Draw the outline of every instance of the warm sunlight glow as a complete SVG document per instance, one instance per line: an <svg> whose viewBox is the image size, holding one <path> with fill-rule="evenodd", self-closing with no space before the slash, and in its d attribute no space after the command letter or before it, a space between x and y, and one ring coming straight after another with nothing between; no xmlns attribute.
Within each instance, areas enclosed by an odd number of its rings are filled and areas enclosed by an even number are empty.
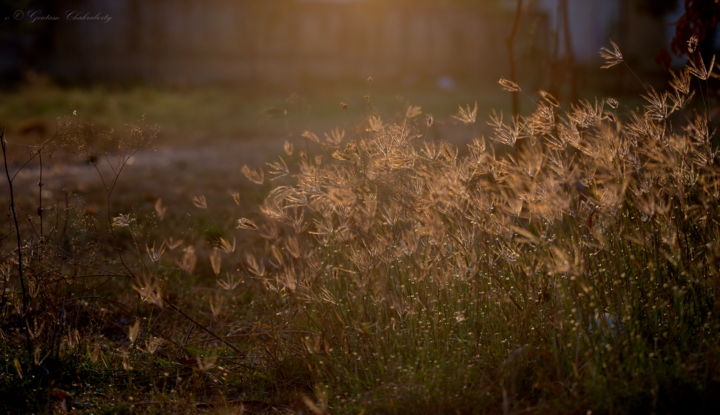
<svg viewBox="0 0 720 415"><path fill-rule="evenodd" d="M0 150L2 154L0 193L0 413L279 414L549 414L720 413L720 158L719 3L714 0L177 0L73 1L27 0L0 4Z"/></svg>

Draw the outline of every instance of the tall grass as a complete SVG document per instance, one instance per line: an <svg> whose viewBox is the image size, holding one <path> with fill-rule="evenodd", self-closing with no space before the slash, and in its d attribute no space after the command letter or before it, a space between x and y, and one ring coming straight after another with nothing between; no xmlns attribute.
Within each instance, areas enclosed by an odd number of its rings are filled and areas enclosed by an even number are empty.
<svg viewBox="0 0 720 415"><path fill-rule="evenodd" d="M494 132L488 137L478 137L463 151L445 142L425 139L426 121L419 108L411 107L404 118L390 123L372 115L363 130L348 139L338 130L321 137L308 131L304 136L324 149L315 155L300 151L293 169L281 158L269 164L265 176L276 183L260 209L262 219L256 226L241 220L241 228L269 227L256 255L247 254L244 268L283 300L282 317L289 327L301 328L305 334L287 337L278 349L301 357L324 400L337 413L368 413L585 412L681 411L704 405L717 407L718 323L717 319L720 170L706 115L687 109L693 76L706 80L708 76L691 67L676 73L668 91L647 91L645 106L625 117L614 98L579 103L562 112L554 98L543 92L532 114L507 120L495 113L488 123ZM470 127L477 123L477 109L462 107L456 119ZM261 174L248 172L249 179L260 182Z"/></svg>
<svg viewBox="0 0 720 415"><path fill-rule="evenodd" d="M260 169L244 166L243 175L269 192L262 205L227 229L228 216L213 217L214 200L199 194L192 199L195 215L173 216L173 208L158 200L146 217L113 211L109 186L102 226L86 217L71 216L49 236L31 237L2 257L3 387L27 398L41 377L44 388L86 375L115 394L146 397L133 411L196 411L199 400L206 407L306 413L611 413L708 411L718 408L720 345L717 295L720 252L720 166L705 108L703 87L712 70L696 64L675 73L667 91L648 90L643 107L629 112L613 98L579 102L565 109L548 93L540 92L533 113L508 119L495 112L487 121L491 135L480 137L477 105L461 107L455 118L473 139L464 149L439 139L434 117L411 105L402 117L390 120L373 113L356 131L304 132L307 145L286 143L283 154ZM97 285L79 281L110 276L110 283ZM614 64L622 63L621 52L607 51ZM695 97L693 82L701 84L701 100ZM244 211L242 193L231 194ZM503 87L516 91L520 87L504 80Z"/></svg>

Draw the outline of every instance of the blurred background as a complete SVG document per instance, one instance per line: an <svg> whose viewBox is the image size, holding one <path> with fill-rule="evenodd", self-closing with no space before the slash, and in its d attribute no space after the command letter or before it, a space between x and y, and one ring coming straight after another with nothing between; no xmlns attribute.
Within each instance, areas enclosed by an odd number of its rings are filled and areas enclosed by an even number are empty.
<svg viewBox="0 0 720 415"><path fill-rule="evenodd" d="M378 81L409 84L445 79L441 86L451 86L450 78L492 83L509 71L506 46L518 0L213 0L197 1L159 0L5 1L0 12L3 18L0 65L4 82L21 81L28 71L37 71L63 82L102 82L177 85L221 84L305 85L317 81L352 81L372 75ZM558 64L596 67L599 49L613 39L620 44L630 62L650 71L659 52L667 47L675 31L674 24L682 13L684 0L526 0L522 2L521 23L515 47L522 80L547 83ZM570 53L575 62L566 62Z"/></svg>
<svg viewBox="0 0 720 415"><path fill-rule="evenodd" d="M539 89L548 90L563 101L603 95L636 97L644 83L664 83L667 68L684 63L684 43L696 32L701 34L699 48L708 57L717 46L717 5L713 0L689 2L697 8L689 18L684 0L155 0L6 0L0 3L0 121L11 144L35 145L56 134L64 116L83 120L91 140L115 135L132 125L154 130L153 146L170 150L147 162L154 165L178 162L187 172L230 165L228 158L247 160L251 147L255 163L276 153L284 140L296 140L304 130L326 131L335 127L350 128L372 112L391 118L413 104L436 117L438 134L445 138L472 139L447 119L461 105L477 102L481 121L491 109L510 110L511 97L496 84L500 76L516 80L522 88L520 112L531 110ZM618 43L637 78L625 68L601 71L598 50L612 39ZM215 158L198 157L200 147ZM638 99L629 97L625 102L632 106Z"/></svg>

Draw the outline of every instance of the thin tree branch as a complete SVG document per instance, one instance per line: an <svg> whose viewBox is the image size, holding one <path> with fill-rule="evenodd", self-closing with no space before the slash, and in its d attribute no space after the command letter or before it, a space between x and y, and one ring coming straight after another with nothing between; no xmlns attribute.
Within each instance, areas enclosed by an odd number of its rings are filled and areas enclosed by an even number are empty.
<svg viewBox="0 0 720 415"><path fill-rule="evenodd" d="M574 102L577 98L577 81L574 49L573 46L571 29L569 23L569 19L568 4L567 0L560 0L560 12L563 25L563 34L565 53L566 68L570 76L571 98Z"/></svg>
<svg viewBox="0 0 720 415"><path fill-rule="evenodd" d="M507 46L510 68L510 80L517 84L517 73L515 57L515 43L520 25L522 11L524 0L517 0L514 18L512 28L507 40ZM512 92L512 106L513 116L518 116L520 112L519 91Z"/></svg>

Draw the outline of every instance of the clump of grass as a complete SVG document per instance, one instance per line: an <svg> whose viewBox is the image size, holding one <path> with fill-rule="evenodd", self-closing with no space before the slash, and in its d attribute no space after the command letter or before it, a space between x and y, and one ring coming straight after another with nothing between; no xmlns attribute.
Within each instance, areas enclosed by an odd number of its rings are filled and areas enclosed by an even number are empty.
<svg viewBox="0 0 720 415"><path fill-rule="evenodd" d="M717 269L720 252L720 166L705 108L693 110L693 80L707 81L713 69L695 64L674 74L667 91L648 90L644 106L626 114L614 98L578 102L564 110L552 95L541 91L532 114L509 118L493 112L482 137L477 104L461 107L454 118L472 138L465 149L440 139L434 118L415 105L393 120L374 113L354 131L306 132L307 146L287 142L282 155L262 168L242 167L247 180L270 190L257 212L237 219L232 230L225 209L217 210L217 198L196 194L187 201L194 213L175 217L175 206L151 197L153 214L144 215L141 208L119 213L113 203L121 166L103 164L119 159L124 168L130 156L88 158L104 188L102 211L90 213L69 202L55 207L56 220L43 231L43 213L7 230L0 259L2 361L0 387L23 399L0 407L10 411L90 410L195 412L201 409L330 413L609 413L709 411L718 407L720 350ZM74 123L64 130L68 143L81 143L90 130ZM249 194L230 193L241 211ZM614 65L622 63L622 54L604 51ZM516 93L520 87L502 80L503 88Z"/></svg>
<svg viewBox="0 0 720 415"><path fill-rule="evenodd" d="M260 209L262 221L239 220L244 232L260 232L265 242L242 261L247 274L262 281L280 300L279 322L298 331L273 343L276 353L299 357L308 365L307 386L322 391L322 402L337 413L378 412L384 413L511 412L586 412L678 411L695 405L705 409L719 405L713 395L719 385L715 370L720 362L718 288L720 167L705 113L689 110L693 67L678 72L667 91L648 91L644 107L623 115L615 98L579 102L562 112L552 96L543 92L533 113L508 120L495 113L490 120L491 135L474 139L464 151L446 142L424 138L427 127L418 107L399 120L388 123L375 114L354 137L335 130L322 138L312 132L303 135L323 149L317 153L297 152L297 164L290 168L282 156L263 172L245 170L251 182L276 182ZM476 112L468 106L455 118L475 132Z"/></svg>

